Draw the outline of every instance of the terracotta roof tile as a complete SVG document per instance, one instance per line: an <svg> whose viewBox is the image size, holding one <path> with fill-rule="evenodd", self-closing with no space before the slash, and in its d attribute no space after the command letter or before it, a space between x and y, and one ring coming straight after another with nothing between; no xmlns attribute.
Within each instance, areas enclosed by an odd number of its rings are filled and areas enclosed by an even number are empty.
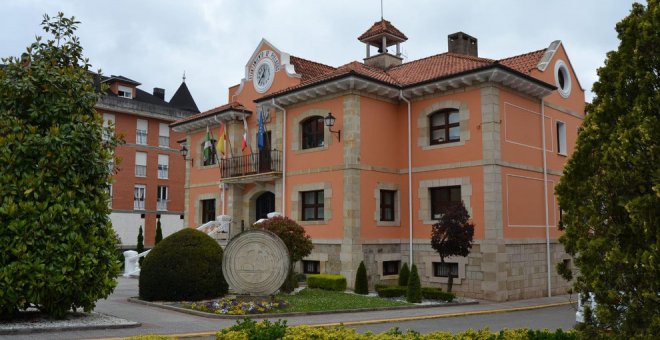
<svg viewBox="0 0 660 340"><path fill-rule="evenodd" d="M508 67L525 74L529 74L534 68L536 68L539 62L545 53L546 49L539 50L499 60L500 64Z"/></svg>
<svg viewBox="0 0 660 340"><path fill-rule="evenodd" d="M324 74L335 70L335 68L330 66L319 63L294 56L290 56L290 61L294 66L295 72L302 75L301 81L303 82L314 78Z"/></svg>
<svg viewBox="0 0 660 340"><path fill-rule="evenodd" d="M192 121L214 115L220 113L228 111L238 111L248 113L253 113L241 104L237 102L233 102L196 114L191 116L177 121L171 125L179 125L187 122Z"/></svg>
<svg viewBox="0 0 660 340"><path fill-rule="evenodd" d="M358 40L362 41L373 37L383 33L387 33L403 40L409 39L400 31L388 21L383 19L374 23L368 30L358 37Z"/></svg>
<svg viewBox="0 0 660 340"><path fill-rule="evenodd" d="M391 68L387 72L403 86L409 85L426 81L483 67L495 63L492 59L481 58L452 53L444 53L413 61Z"/></svg>

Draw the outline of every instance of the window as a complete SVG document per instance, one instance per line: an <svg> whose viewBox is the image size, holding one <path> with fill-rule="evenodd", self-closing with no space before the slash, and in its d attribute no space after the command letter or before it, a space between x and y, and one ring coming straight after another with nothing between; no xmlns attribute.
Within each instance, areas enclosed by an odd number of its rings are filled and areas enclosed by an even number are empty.
<svg viewBox="0 0 660 340"><path fill-rule="evenodd" d="M445 109L430 115L430 145L434 145L459 141L460 139L459 111L455 109Z"/></svg>
<svg viewBox="0 0 660 340"><path fill-rule="evenodd" d="M320 147L324 145L324 122L323 117L318 116L314 116L301 121L302 131L302 149L308 149L313 148Z"/></svg>
<svg viewBox="0 0 660 340"><path fill-rule="evenodd" d="M380 190L380 221L395 221L395 204L396 190Z"/></svg>
<svg viewBox="0 0 660 340"><path fill-rule="evenodd" d="M433 273L434 277L449 277L450 272L454 278L458 278L458 263L440 262L433 262Z"/></svg>
<svg viewBox="0 0 660 340"><path fill-rule="evenodd" d="M204 140L201 144L202 156L203 162L203 166L206 166L213 165L217 164L217 153L216 146L217 142L214 138L209 141ZM208 147L208 154L204 152L206 147L207 149ZM208 145L206 144L209 143Z"/></svg>
<svg viewBox="0 0 660 340"><path fill-rule="evenodd" d="M132 99L132 88L125 86L119 85L118 88L118 96L121 97L125 98Z"/></svg>
<svg viewBox="0 0 660 340"><path fill-rule="evenodd" d="M557 121L556 123L557 137L558 153L562 155L566 155L567 154L566 135L566 130L565 123L560 121Z"/></svg>
<svg viewBox="0 0 660 340"><path fill-rule="evenodd" d="M160 123L159 126L159 146L168 147L169 147L169 125L165 123Z"/></svg>
<svg viewBox="0 0 660 340"><path fill-rule="evenodd" d="M439 220L442 216L445 210L453 203L460 202L461 200L461 186L449 186L445 187L438 187L430 188L431 204L431 220Z"/></svg>
<svg viewBox="0 0 660 340"><path fill-rule="evenodd" d="M558 89L559 94L564 98L568 98L570 94L571 90L571 78L569 72L565 63L563 60L557 60L554 70L555 72L555 82Z"/></svg>
<svg viewBox="0 0 660 340"><path fill-rule="evenodd" d="M307 221L324 220L324 190L317 190L315 191L311 191L301 192L302 210L302 220Z"/></svg>
<svg viewBox="0 0 660 340"><path fill-rule="evenodd" d="M383 261L382 266L383 264L383 275L398 275L399 273L400 263L401 261L396 260L398 261Z"/></svg>
<svg viewBox="0 0 660 340"><path fill-rule="evenodd" d="M167 209L168 189L168 187L166 186L158 186L157 197L157 210L162 211L168 210Z"/></svg>
<svg viewBox="0 0 660 340"><path fill-rule="evenodd" d="M320 261L315 261L303 260L302 263L303 269L303 273L306 274L320 274Z"/></svg>
<svg viewBox="0 0 660 340"><path fill-rule="evenodd" d="M158 172L157 177L160 179L167 179L168 177L169 156L167 155L158 155Z"/></svg>
<svg viewBox="0 0 660 340"><path fill-rule="evenodd" d="M146 177L147 171L147 154L143 152L136 152L135 163L135 176L138 177Z"/></svg>
<svg viewBox="0 0 660 340"><path fill-rule="evenodd" d="M134 209L137 210L145 210L145 206L146 186L144 185L135 185L134 188Z"/></svg>
<svg viewBox="0 0 660 340"><path fill-rule="evenodd" d="M147 144L147 142L148 122L149 121L141 119L137 119L136 140L136 144L140 144L145 145Z"/></svg>
<svg viewBox="0 0 660 340"><path fill-rule="evenodd" d="M112 137L114 129L115 123L115 115L113 114L107 113L103 113L103 128L104 128L102 137L104 141L107 141Z"/></svg>
<svg viewBox="0 0 660 340"><path fill-rule="evenodd" d="M202 224L216 219L215 208L215 199L207 199L205 200L201 200L201 222Z"/></svg>

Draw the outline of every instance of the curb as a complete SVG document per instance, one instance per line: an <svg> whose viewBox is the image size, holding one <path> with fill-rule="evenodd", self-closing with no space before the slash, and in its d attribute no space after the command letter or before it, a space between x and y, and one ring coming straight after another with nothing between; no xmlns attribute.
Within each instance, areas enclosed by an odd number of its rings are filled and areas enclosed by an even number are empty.
<svg viewBox="0 0 660 340"><path fill-rule="evenodd" d="M46 333L66 331L84 331L89 330L112 329L117 329L134 328L141 327L143 323L136 322L128 324L118 324L96 325L91 325L87 326L83 325L61 326L44 328L22 328L10 330L0 330L0 335L20 335L42 333Z"/></svg>

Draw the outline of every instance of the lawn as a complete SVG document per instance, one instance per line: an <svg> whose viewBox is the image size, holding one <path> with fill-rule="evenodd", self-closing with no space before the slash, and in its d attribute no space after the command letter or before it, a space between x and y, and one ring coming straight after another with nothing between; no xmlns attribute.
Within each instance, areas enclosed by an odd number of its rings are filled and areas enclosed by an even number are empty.
<svg viewBox="0 0 660 340"><path fill-rule="evenodd" d="M300 312L343 310L386 307L413 305L410 303L385 299L377 297L372 297L341 292L307 288L294 295L278 294L275 298L281 299L287 302L288 307L273 312L277 313Z"/></svg>

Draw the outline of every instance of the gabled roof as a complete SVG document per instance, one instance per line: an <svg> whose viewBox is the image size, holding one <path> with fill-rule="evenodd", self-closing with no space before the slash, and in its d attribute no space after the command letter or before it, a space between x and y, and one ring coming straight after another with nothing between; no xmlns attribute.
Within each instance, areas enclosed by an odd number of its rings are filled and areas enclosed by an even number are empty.
<svg viewBox="0 0 660 340"><path fill-rule="evenodd" d="M405 86L423 82L430 80L464 72L480 68L495 63L492 59L481 58L447 52L402 64L394 67L386 71L395 79L399 85Z"/></svg>
<svg viewBox="0 0 660 340"><path fill-rule="evenodd" d="M195 112L200 112L185 82L182 83L175 93L171 99L169 103L172 106L185 110Z"/></svg>
<svg viewBox="0 0 660 340"><path fill-rule="evenodd" d="M294 56L290 56L290 61L293 66L294 64L295 72L301 75L301 81L306 81L312 79L329 72L330 72L336 69L330 66L319 63L298 57Z"/></svg>
<svg viewBox="0 0 660 340"><path fill-rule="evenodd" d="M184 124L208 118L224 113L231 112L244 113L248 115L252 115L252 111L248 110L245 106L238 102L232 102L191 116L177 121L171 124L171 127L174 127L184 125Z"/></svg>
<svg viewBox="0 0 660 340"><path fill-rule="evenodd" d="M102 82L107 82L111 83L117 81L130 84L137 86L141 85L141 83L120 75L119 76L111 75L112 76L105 78L107 79L102 80Z"/></svg>
<svg viewBox="0 0 660 340"><path fill-rule="evenodd" d="M387 20L382 19L379 21L374 23L368 30L358 37L358 40L364 42L364 41L382 34L388 34L394 37L401 39L402 42L408 39L402 32L395 27Z"/></svg>
<svg viewBox="0 0 660 340"><path fill-rule="evenodd" d="M537 68L540 61L546 51L546 49L539 50L523 54L499 60L501 64L511 68L525 74L529 74L533 69Z"/></svg>

